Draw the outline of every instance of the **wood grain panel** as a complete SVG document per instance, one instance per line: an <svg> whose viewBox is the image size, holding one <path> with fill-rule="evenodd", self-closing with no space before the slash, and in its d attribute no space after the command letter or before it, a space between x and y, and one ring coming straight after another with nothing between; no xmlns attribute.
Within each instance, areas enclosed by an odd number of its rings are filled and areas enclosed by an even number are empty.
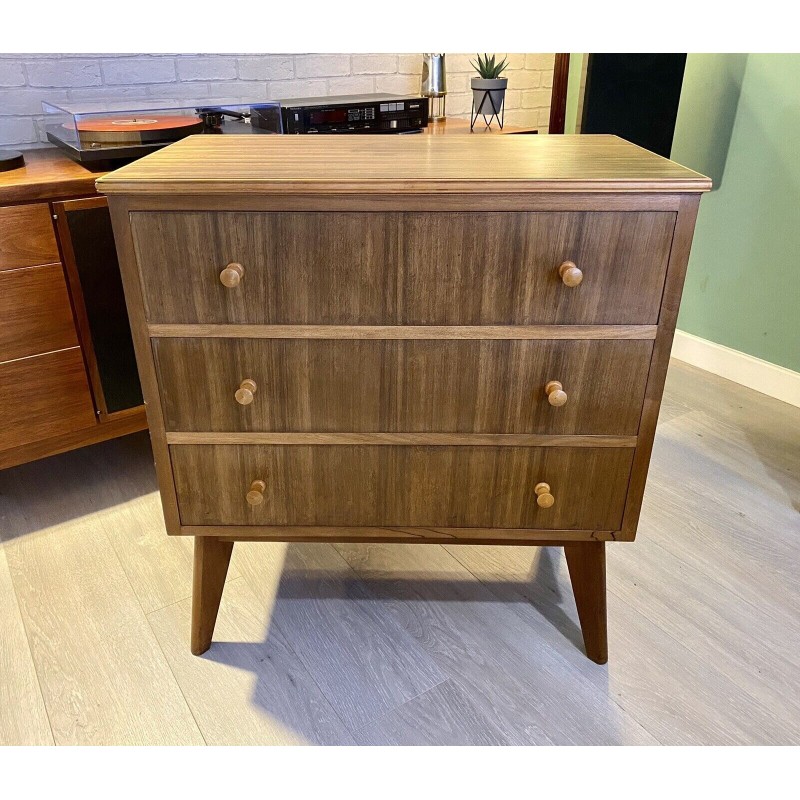
<svg viewBox="0 0 800 800"><path fill-rule="evenodd" d="M104 172L90 170L69 158L63 151L55 147L25 151L25 163L23 167L0 173L0 203L15 203L42 200L48 201L58 197L96 194L95 182Z"/></svg>
<svg viewBox="0 0 800 800"><path fill-rule="evenodd" d="M669 263L669 271L664 290L658 332L654 347L644 400L641 423L641 445L637 448L626 505L623 535L624 540L634 540L642 504L659 412L679 309L700 200L700 195L683 197L676 225Z"/></svg>
<svg viewBox="0 0 800 800"><path fill-rule="evenodd" d="M365 211L370 212L395 211L485 211L490 208L493 212L516 211L633 211L677 211L683 194L645 193L545 193L537 194L510 191L501 193L446 194L438 192L421 192L374 194L342 193L312 193L288 194L284 193L220 195L135 194L125 198L131 211L234 211L243 212L266 211L280 212L299 211Z"/></svg>
<svg viewBox="0 0 800 800"><path fill-rule="evenodd" d="M0 207L0 271L5 270L51 263L59 261L59 254L48 204L25 205Z"/></svg>
<svg viewBox="0 0 800 800"><path fill-rule="evenodd" d="M342 432L326 433L310 432L306 433L236 432L167 432L165 437L168 444L233 444L306 445L443 445L548 447L602 447L606 448L635 447L637 443L637 436L518 434L479 433L362 433Z"/></svg>
<svg viewBox="0 0 800 800"><path fill-rule="evenodd" d="M403 266L398 278L402 302L398 310L398 323L411 325L504 324L656 324L675 217L670 213L657 212L515 213L403 214ZM576 288L565 287L557 269L566 260L574 261L583 272L583 282Z"/></svg>
<svg viewBox="0 0 800 800"><path fill-rule="evenodd" d="M232 541L251 542L309 542L391 543L480 545L493 544L547 546L561 546L571 542L616 541L617 535L615 531L496 528L434 527L363 527L299 526L252 527L251 526L186 526L180 532L185 536L211 536Z"/></svg>
<svg viewBox="0 0 800 800"><path fill-rule="evenodd" d="M167 431L447 432L636 435L652 347L651 341L568 341L335 340L163 339L152 340ZM544 388L549 380L560 380L569 398L562 407L550 406ZM250 378L258 385L251 404L242 406L233 397L241 381Z"/></svg>
<svg viewBox="0 0 800 800"><path fill-rule="evenodd" d="M671 212L454 213L247 213L205 212L161 213L133 212L131 224L143 286L147 320L154 323L227 323L365 325L656 324L675 217ZM564 260L573 260L585 273L581 286L566 288L557 271ZM231 261L243 264L245 272L240 285L232 290L220 284L219 272Z"/></svg>
<svg viewBox="0 0 800 800"><path fill-rule="evenodd" d="M237 324L165 324L148 324L147 331L151 337L286 339L459 339L467 340L516 339L572 340L577 339L602 340L630 340L655 339L658 325L546 325L420 326L380 325L375 326L357 325L267 325Z"/></svg>
<svg viewBox="0 0 800 800"><path fill-rule="evenodd" d="M0 362L48 352L78 345L78 339L62 267L59 263L47 265L0 272Z"/></svg>
<svg viewBox="0 0 800 800"><path fill-rule="evenodd" d="M0 364L0 450L6 449L96 425L95 413L80 347L68 349Z"/></svg>
<svg viewBox="0 0 800 800"><path fill-rule="evenodd" d="M109 201L109 207L125 296L129 314L135 354L147 415L147 419L167 532L171 534L178 533L180 526L174 489L168 448L164 439L164 427L158 386L149 339L147 335L143 296L137 268L127 206L123 198L114 198Z"/></svg>
<svg viewBox="0 0 800 800"><path fill-rule="evenodd" d="M71 450L84 447L118 437L144 430L148 427L145 412L143 408L130 415L119 416L99 424L81 428L17 446L9 450L0 450L0 470Z"/></svg>
<svg viewBox="0 0 800 800"><path fill-rule="evenodd" d="M182 525L293 525L477 527L616 530L620 524L633 453L631 449L481 447L175 445L170 448ZM533 487L541 480L550 483L556 504L547 509L537 507ZM262 504L250 507L244 496L255 478L266 481Z"/></svg>
<svg viewBox="0 0 800 800"><path fill-rule="evenodd" d="M394 192L434 192L450 195L475 192L700 192L710 189L710 179L617 137L608 135L552 136L402 136L363 135L358 137L302 136L191 136L149 157L146 162L134 162L97 181L99 191L109 194L156 194L231 195L277 193L300 195L307 193L368 194Z"/></svg>

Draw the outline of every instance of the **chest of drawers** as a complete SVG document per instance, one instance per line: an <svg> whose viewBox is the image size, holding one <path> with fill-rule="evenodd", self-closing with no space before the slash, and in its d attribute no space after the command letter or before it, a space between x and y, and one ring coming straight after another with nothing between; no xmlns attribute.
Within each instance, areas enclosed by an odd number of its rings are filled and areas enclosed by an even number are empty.
<svg viewBox="0 0 800 800"><path fill-rule="evenodd" d="M710 182L696 173L610 136L562 137L193 137L100 179L98 188L109 195L168 533L196 537L192 648L198 654L209 647L233 543L237 540L490 543L564 546L588 656L606 661L605 542L634 539L699 197Z"/></svg>

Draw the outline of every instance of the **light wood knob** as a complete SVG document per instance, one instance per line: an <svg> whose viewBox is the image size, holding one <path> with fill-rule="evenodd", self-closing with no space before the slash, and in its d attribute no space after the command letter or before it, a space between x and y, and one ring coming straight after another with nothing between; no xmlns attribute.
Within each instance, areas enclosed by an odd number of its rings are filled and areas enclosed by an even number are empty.
<svg viewBox="0 0 800 800"><path fill-rule="evenodd" d="M563 406L568 401L568 395L563 389L561 382L557 381L550 381L545 385L545 390L549 404L555 407Z"/></svg>
<svg viewBox="0 0 800 800"><path fill-rule="evenodd" d="M266 488L266 484L263 480L257 479L252 482L249 490L246 495L246 500L249 505L256 506L262 504L264 499L263 494Z"/></svg>
<svg viewBox="0 0 800 800"><path fill-rule="evenodd" d="M540 482L535 487L536 499L537 505L541 508L550 508L554 503L554 497L550 492L550 485L544 482Z"/></svg>
<svg viewBox="0 0 800 800"><path fill-rule="evenodd" d="M239 387L235 393L235 398L238 403L243 406L253 403L254 395L257 389L256 383L251 379L246 379L241 382Z"/></svg>
<svg viewBox="0 0 800 800"><path fill-rule="evenodd" d="M559 267L559 274L564 285L568 287L576 287L583 281L583 273L573 261L564 261Z"/></svg>
<svg viewBox="0 0 800 800"><path fill-rule="evenodd" d="M227 288L234 288L239 285L244 274L244 269L242 265L234 262L227 265L220 273L220 282Z"/></svg>

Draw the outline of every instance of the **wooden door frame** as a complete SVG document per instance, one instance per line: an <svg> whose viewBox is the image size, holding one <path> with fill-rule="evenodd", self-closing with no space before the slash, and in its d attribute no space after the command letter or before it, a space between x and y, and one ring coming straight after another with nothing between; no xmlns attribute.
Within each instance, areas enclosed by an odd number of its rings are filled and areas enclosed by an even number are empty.
<svg viewBox="0 0 800 800"><path fill-rule="evenodd" d="M548 132L552 134L563 134L565 130L565 123L570 57L570 53L555 53L553 83L551 94L550 114Z"/></svg>
<svg viewBox="0 0 800 800"><path fill-rule="evenodd" d="M144 404L110 412L107 407L96 357L76 259L72 244L71 233L68 226L67 213L71 211L108 207L108 199L104 196L88 196L81 198L55 201L51 203L58 235L58 240L79 337L95 404L98 422L103 423L137 417L144 418L145 414Z"/></svg>

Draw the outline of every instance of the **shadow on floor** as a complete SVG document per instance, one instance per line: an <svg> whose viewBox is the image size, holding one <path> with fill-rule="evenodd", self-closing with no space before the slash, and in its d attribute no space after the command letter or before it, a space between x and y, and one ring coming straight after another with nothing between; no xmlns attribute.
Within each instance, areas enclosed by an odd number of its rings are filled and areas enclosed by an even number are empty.
<svg viewBox="0 0 800 800"><path fill-rule="evenodd" d="M331 576L327 570L285 568L280 577L265 638L259 642L215 641L202 659L254 672L257 681L251 701L269 716L282 721L307 740L319 744L332 744L330 732L302 716L286 682L301 684L309 680L321 687L328 701L340 712L336 704L363 691L373 668L387 671L382 677L391 682L398 673L398 662L385 658L386 639L376 646L369 640L376 630L399 650L410 646L399 660L407 659L422 675L439 674L441 649L452 651L443 660L478 658L474 665L461 666L480 680L490 695L495 683L498 692L514 699L516 681L526 681L527 692L536 696L537 652L520 657L508 652L476 653L486 647L486 642L473 641L474 627L462 625L470 604L499 604L514 616L513 604L528 604L583 655L583 641L579 627L562 604L573 603L571 596L565 598L559 585L557 564L561 548L539 548L527 581L432 578L405 572L390 578ZM426 619L428 633L409 636L402 621L416 618L416 612L399 612L396 604L430 604L431 609L419 608L419 619ZM326 643L349 641L351 649L343 663L342 652L329 650ZM278 680L275 670L281 663L293 665L292 674ZM359 620L378 616L381 624L358 631ZM441 604L459 603L464 607L452 615ZM284 646L293 649L291 659L280 659ZM346 712L339 715L352 731L353 725ZM513 678L497 676L500 671L515 671ZM481 713L474 709L464 713L468 719ZM530 696L516 700L523 706L531 701ZM345 621L337 619L336 609L349 618ZM305 641L292 642L293 631ZM350 664L360 661L363 667L353 670ZM288 549L303 548L303 544L291 544ZM542 639L542 651L552 646ZM456 677L444 668L444 677ZM500 625L503 617L493 614ZM483 738L475 743L491 744ZM515 625L524 624L515 616Z"/></svg>
<svg viewBox="0 0 800 800"><path fill-rule="evenodd" d="M6 541L36 531L99 512L133 499L158 491L158 487L148 433L144 431L35 461L0 471L0 538Z"/></svg>

